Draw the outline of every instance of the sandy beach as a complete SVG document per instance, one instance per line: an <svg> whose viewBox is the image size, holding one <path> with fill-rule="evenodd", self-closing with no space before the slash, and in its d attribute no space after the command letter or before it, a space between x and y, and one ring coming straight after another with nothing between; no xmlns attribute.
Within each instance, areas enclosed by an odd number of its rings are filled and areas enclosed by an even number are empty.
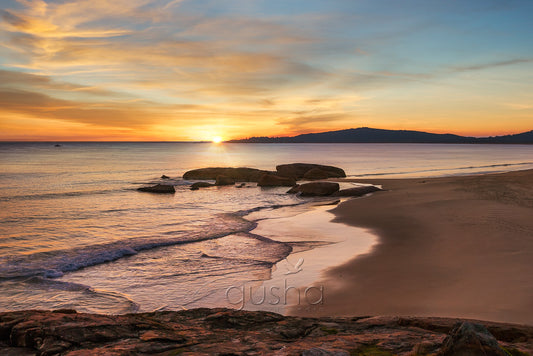
<svg viewBox="0 0 533 356"><path fill-rule="evenodd" d="M334 221L368 229L380 238L370 253L328 270L323 282L326 292L324 304L317 308L293 308L291 314L312 316L383 315L406 315L459 317L518 323L533 324L533 197L533 170L506 173L438 178L366 180L356 179L357 182L380 184L386 190L366 197L348 200L332 210L336 217Z"/></svg>

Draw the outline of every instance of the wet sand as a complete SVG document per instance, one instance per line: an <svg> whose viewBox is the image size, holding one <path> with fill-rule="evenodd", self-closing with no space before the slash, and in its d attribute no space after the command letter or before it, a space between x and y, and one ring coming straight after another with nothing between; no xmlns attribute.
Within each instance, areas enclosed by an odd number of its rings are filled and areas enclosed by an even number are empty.
<svg viewBox="0 0 533 356"><path fill-rule="evenodd" d="M380 184L386 191L344 202L332 211L336 216L334 221L367 229L379 236L379 240L370 253L328 270L322 281L325 287L325 301L319 308L293 308L289 313L310 316L411 315L473 318L497 321L533 324L533 170L506 173L426 179L356 180L360 182Z"/></svg>

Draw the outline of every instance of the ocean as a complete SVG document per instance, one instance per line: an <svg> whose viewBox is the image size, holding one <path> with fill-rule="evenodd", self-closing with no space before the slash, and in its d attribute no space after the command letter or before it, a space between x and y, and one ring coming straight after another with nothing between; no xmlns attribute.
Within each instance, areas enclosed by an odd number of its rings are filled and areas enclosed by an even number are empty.
<svg viewBox="0 0 533 356"><path fill-rule="evenodd" d="M300 232L291 237L271 235L267 237L253 233L259 221L275 223L288 216L297 216L313 209L313 200L285 194L287 188L262 189L251 183L240 189L233 186L218 187L191 191L188 186L193 182L181 179L186 170L212 166L243 166L273 170L277 164L303 162L333 165L343 168L350 178L388 178L429 177L497 172L533 168L533 145L385 144L242 144L182 143L62 143L58 148L52 143L0 143L0 310L75 308L79 311L116 314L141 311L176 310L205 306L227 306L227 286L238 286L248 282L260 284L272 279L276 263L286 258L295 245L309 249L320 245L319 232L312 237ZM137 187L160 182L163 174L171 177L164 183L176 185L175 195L161 195L138 192Z"/></svg>

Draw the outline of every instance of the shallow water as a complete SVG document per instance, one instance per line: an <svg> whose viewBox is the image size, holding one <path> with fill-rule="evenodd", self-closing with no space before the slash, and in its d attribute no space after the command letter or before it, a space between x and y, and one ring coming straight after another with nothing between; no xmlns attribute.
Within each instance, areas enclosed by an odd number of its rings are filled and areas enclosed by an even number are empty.
<svg viewBox="0 0 533 356"><path fill-rule="evenodd" d="M252 234L256 221L270 220L275 225L277 218L309 211L304 199L285 194L285 188L262 189L251 183L244 188L220 187L194 191L187 189L190 182L180 179L186 170L207 166L247 166L274 170L276 164L295 162L312 162L340 166L352 177L408 177L476 173L533 168L533 146L485 145L289 144L131 143L64 143L60 148L48 143L0 143L0 310L11 310L34 308L52 309L70 307L85 311L115 313L141 310L174 309L221 304L221 292L230 285L272 278L272 266L288 254L288 245L282 236L268 236L271 241ZM175 195L156 195L137 192L136 188L142 184L159 182L162 174L169 176L177 191ZM292 230L300 240L308 240L307 231ZM258 213L246 215L258 208L264 209ZM273 209L285 205L301 207Z"/></svg>

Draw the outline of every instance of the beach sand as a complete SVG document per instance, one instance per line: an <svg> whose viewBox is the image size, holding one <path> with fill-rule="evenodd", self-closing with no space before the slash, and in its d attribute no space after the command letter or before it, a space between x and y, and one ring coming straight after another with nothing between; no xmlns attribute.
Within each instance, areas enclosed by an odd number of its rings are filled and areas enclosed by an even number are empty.
<svg viewBox="0 0 533 356"><path fill-rule="evenodd" d="M329 269L321 282L325 287L324 304L316 308L292 307L290 314L313 316L405 315L460 317L519 323L533 324L533 170L506 173L438 178L362 180L356 182L379 184L386 190L366 197L348 200L332 210L336 217L334 221L368 229L379 236L379 240L370 253L355 258L339 266Z"/></svg>

